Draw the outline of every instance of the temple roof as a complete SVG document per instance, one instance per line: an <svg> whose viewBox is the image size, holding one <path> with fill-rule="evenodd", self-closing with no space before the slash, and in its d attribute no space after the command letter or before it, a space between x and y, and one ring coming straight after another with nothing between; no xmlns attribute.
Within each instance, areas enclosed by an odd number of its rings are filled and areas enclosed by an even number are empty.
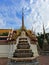
<svg viewBox="0 0 49 65"><path fill-rule="evenodd" d="M9 42L11 37L11 41L15 41L19 35L20 36L22 30L13 30L13 33L12 34L10 33L8 36L0 36L0 44L7 44L7 42ZM25 30L26 34L32 41L37 41L36 35L31 30ZM9 40L7 40L7 37ZM13 35L11 36L11 35ZM12 31L11 31L12 32Z"/></svg>
<svg viewBox="0 0 49 65"><path fill-rule="evenodd" d="M0 34L8 32L6 33L9 33L10 30L11 33L12 29L0 29Z"/></svg>
<svg viewBox="0 0 49 65"><path fill-rule="evenodd" d="M25 30L26 34L26 37L27 35L30 39L31 37L31 40L37 41L36 35L34 33L33 34L31 30ZM14 30L13 32L12 37L11 39L16 40L17 37L20 36L22 30L17 30L14 34Z"/></svg>

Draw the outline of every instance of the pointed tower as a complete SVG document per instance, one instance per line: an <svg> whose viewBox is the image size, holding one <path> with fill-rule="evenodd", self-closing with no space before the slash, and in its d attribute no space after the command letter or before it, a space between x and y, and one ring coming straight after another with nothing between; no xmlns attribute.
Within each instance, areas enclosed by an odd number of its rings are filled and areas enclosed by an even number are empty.
<svg viewBox="0 0 49 65"><path fill-rule="evenodd" d="M23 31L25 27L24 26L24 18L23 7L22 10L22 29Z"/></svg>
<svg viewBox="0 0 49 65"><path fill-rule="evenodd" d="M43 50L46 51L48 50L48 43L46 39L45 32L44 23L43 26L43 32L44 36L43 45Z"/></svg>
<svg viewBox="0 0 49 65"><path fill-rule="evenodd" d="M43 23L43 30L44 38L45 40L45 28Z"/></svg>
<svg viewBox="0 0 49 65"><path fill-rule="evenodd" d="M32 25L32 33L35 34L35 30Z"/></svg>

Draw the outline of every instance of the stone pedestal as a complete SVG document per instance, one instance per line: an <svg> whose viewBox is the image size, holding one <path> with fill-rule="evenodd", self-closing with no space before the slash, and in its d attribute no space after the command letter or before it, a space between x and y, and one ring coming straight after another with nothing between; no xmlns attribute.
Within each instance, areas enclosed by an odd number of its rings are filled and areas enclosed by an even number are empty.
<svg viewBox="0 0 49 65"><path fill-rule="evenodd" d="M11 62L11 58L7 64L8 65L39 65L41 64L37 61L36 57L35 59L32 59L32 61L20 61L22 62L18 61L17 61L12 60Z"/></svg>

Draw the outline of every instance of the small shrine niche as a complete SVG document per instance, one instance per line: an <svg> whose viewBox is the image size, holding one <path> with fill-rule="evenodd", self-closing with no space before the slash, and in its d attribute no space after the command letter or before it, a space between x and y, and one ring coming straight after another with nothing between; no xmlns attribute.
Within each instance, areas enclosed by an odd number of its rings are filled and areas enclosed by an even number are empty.
<svg viewBox="0 0 49 65"><path fill-rule="evenodd" d="M22 31L21 34L22 37L25 37L26 35L25 31Z"/></svg>

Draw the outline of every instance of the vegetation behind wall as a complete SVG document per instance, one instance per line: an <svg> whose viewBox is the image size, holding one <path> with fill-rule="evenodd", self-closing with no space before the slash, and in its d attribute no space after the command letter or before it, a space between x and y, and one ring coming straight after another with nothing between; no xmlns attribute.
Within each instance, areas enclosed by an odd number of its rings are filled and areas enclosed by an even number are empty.
<svg viewBox="0 0 49 65"><path fill-rule="evenodd" d="M1 36L8 36L8 32L6 32L1 34L0 35Z"/></svg>

